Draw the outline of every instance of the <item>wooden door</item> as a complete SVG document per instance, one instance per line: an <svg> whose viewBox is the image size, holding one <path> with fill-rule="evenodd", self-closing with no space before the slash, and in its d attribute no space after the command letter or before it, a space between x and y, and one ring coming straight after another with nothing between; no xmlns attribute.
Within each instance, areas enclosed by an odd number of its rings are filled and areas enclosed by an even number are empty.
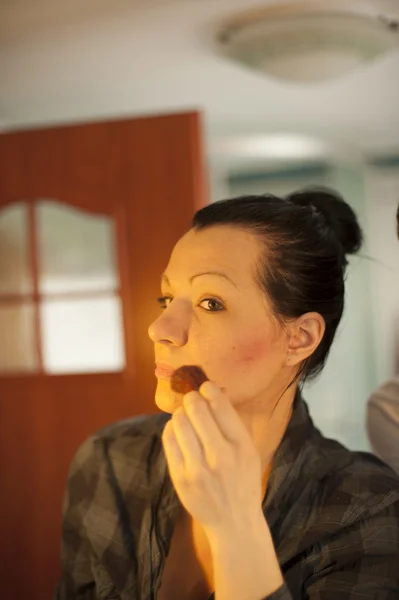
<svg viewBox="0 0 399 600"><path fill-rule="evenodd" d="M189 226L193 212L206 202L199 115L191 114L146 118L8 133L0 136L0 514L1 522L0 546L1 596L10 600L50 600L60 573L59 562L61 506L69 464L79 444L90 434L105 424L137 414L154 412L154 359L146 331L157 310L155 300L159 293L160 276L175 241Z"/></svg>

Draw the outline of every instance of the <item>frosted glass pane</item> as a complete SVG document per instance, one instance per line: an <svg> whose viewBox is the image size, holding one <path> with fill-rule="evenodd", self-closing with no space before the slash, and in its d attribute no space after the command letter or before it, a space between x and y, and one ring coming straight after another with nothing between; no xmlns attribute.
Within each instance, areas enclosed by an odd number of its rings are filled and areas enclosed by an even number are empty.
<svg viewBox="0 0 399 600"><path fill-rule="evenodd" d="M113 221L108 217L90 214L56 202L42 201L37 206L39 269L39 288L42 293L66 293L86 291L111 291L117 288L118 275L116 271L115 250L115 234Z"/></svg>
<svg viewBox="0 0 399 600"><path fill-rule="evenodd" d="M17 203L5 207L0 213L0 295L17 295L31 292L33 287L32 282L29 265L28 240L28 211L26 203Z"/></svg>
<svg viewBox="0 0 399 600"><path fill-rule="evenodd" d="M125 367L121 305L119 297L111 296L102 298L71 300L47 300L42 303L41 310L41 317L43 352L43 358L45 371L51 373L81 373L119 371Z"/></svg>
<svg viewBox="0 0 399 600"><path fill-rule="evenodd" d="M21 304L19 305L0 305L0 334L1 338L0 349L0 372L31 372L36 370L37 366L37 361L35 345L34 316L34 309L32 305L28 304Z"/></svg>

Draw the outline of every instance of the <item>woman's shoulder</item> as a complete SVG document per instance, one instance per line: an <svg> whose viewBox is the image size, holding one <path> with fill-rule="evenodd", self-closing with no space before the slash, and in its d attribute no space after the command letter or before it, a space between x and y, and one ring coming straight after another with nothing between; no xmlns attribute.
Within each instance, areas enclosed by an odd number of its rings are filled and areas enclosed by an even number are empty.
<svg viewBox="0 0 399 600"><path fill-rule="evenodd" d="M316 478L322 506L321 515L340 515L341 525L357 522L379 514L392 514L395 518L395 525L399 530L399 478L391 468L375 456L367 452L352 451L338 443L325 439L320 448L319 462L322 466Z"/></svg>
<svg viewBox="0 0 399 600"><path fill-rule="evenodd" d="M392 585L392 580L397 570L399 555L399 479L391 469L372 455L364 452L353 452L336 442L315 434L301 451L304 459L293 485L289 486L290 500L288 517L276 534L281 536L281 554L287 562L304 556L303 567L305 573L310 573L308 592L313 591L317 594L321 589L331 589L331 594L348 591L348 599L352 592L362 597L365 590L384 589L384 585Z"/></svg>
<svg viewBox="0 0 399 600"><path fill-rule="evenodd" d="M296 500L292 503L296 506L298 497L303 499L304 509L309 511L313 518L318 516L330 522L335 521L339 524L359 518L367 514L376 512L396 503L399 508L399 478L391 468L371 453L352 450L335 440L325 437L314 425L309 415L305 402L297 405L296 423L290 429L283 458L285 463L293 461L291 493Z"/></svg>
<svg viewBox="0 0 399 600"><path fill-rule="evenodd" d="M151 415L141 415L129 418L106 425L85 439L76 452L72 464L72 469L77 468L89 470L98 470L98 462L103 462L105 454L126 463L139 460L153 451L160 448L162 432L166 423L169 419L170 415L163 413Z"/></svg>
<svg viewBox="0 0 399 600"><path fill-rule="evenodd" d="M150 415L140 415L132 417L109 424L103 427L96 432L93 437L96 440L107 439L116 442L125 438L130 439L140 437L151 437L154 435L161 435L166 422L170 419L170 415L165 413L159 413Z"/></svg>

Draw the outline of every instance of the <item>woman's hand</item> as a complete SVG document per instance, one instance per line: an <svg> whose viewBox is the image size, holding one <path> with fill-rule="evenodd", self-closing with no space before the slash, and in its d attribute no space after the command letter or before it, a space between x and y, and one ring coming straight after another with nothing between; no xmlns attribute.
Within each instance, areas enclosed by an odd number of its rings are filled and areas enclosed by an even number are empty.
<svg viewBox="0 0 399 600"><path fill-rule="evenodd" d="M215 592L219 600L259 599L270 595L282 586L283 580L270 531L262 511L262 478L260 457L245 426L226 396L218 387L208 381L203 384L198 392L191 392L184 396L183 407L176 412L166 426L163 435L163 442L172 481L183 505L192 518L202 526L208 538L212 554Z"/></svg>
<svg viewBox="0 0 399 600"><path fill-rule="evenodd" d="M232 405L224 393L214 384L208 381L203 384L198 392L190 392L184 396L182 408L178 409L165 427L163 435L163 443L172 481L183 505L190 515L203 526L206 532L235 531L251 530L264 520L261 507L262 497L262 484L261 461L249 433Z"/></svg>

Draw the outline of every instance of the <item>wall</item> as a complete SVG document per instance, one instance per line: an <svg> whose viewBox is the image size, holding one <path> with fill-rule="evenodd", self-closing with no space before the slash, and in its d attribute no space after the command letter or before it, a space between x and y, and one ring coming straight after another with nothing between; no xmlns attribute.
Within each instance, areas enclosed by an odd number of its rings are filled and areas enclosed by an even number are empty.
<svg viewBox="0 0 399 600"><path fill-rule="evenodd" d="M380 384L399 372L399 244L395 216L399 201L399 160L391 166L371 166L368 170L366 176L366 206L368 217L370 246L369 251L371 259L370 266L372 277L372 284L370 290L370 296L373 316L372 323L376 350L375 363L377 383Z"/></svg>
<svg viewBox="0 0 399 600"><path fill-rule="evenodd" d="M293 191L309 185L326 185L329 172L329 166L323 163L315 163L304 166L287 168L270 172L264 172L260 171L256 172L231 175L228 179L229 192L231 196L235 196L253 194L272 193L279 196L285 195Z"/></svg>
<svg viewBox="0 0 399 600"><path fill-rule="evenodd" d="M341 165L331 167L326 177L326 184L339 191L355 210L365 235L365 245L359 255L349 258L346 283L345 311L325 368L319 378L312 384L306 386L305 395L309 402L313 418L325 435L335 438L351 448L369 450L369 445L364 424L367 398L376 386L375 352L374 330L370 323L372 312L370 297L371 277L370 262L366 257L368 253L368 225L365 196L365 178L363 169L357 166Z"/></svg>

